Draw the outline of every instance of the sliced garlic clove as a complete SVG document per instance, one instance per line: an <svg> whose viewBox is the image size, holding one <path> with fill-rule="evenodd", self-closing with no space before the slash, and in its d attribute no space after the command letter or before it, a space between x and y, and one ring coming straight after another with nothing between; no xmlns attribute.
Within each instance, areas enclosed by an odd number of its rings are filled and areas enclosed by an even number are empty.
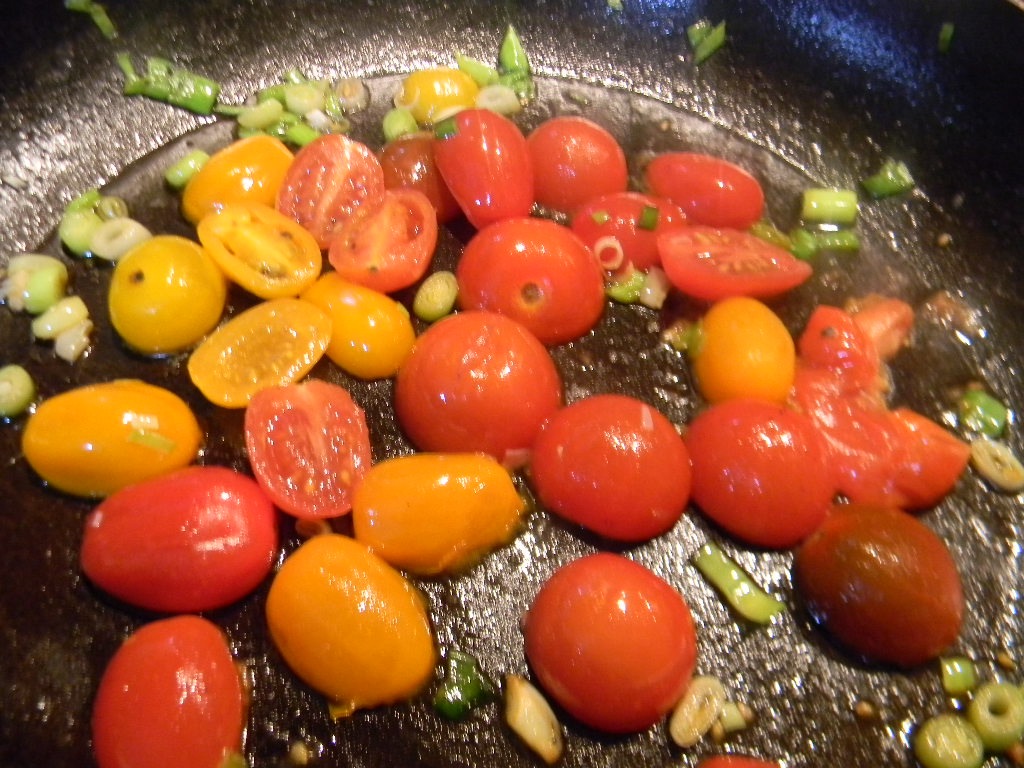
<svg viewBox="0 0 1024 768"><path fill-rule="evenodd" d="M692 680L685 694L675 708L669 720L669 733L674 743L681 747L689 747L695 745L712 727L721 715L726 699L725 689L718 679L710 676L698 676Z"/></svg>
<svg viewBox="0 0 1024 768"><path fill-rule="evenodd" d="M561 756L564 746L564 742L560 725L551 707L539 691L530 683L519 675L508 674L505 679L505 719L510 728L522 739L524 743L548 764L554 764Z"/></svg>

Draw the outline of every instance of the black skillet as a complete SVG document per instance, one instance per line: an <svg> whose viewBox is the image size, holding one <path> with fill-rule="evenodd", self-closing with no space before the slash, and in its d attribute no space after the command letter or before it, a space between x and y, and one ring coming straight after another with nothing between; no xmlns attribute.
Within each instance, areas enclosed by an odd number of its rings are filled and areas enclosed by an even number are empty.
<svg viewBox="0 0 1024 768"><path fill-rule="evenodd" d="M652 151L683 147L722 154L753 170L768 189L768 213L782 226L793 224L799 189L812 184L849 188L891 155L909 163L920 189L904 199L868 205L860 225L865 245L860 255L821 265L812 284L776 307L796 331L814 304L873 290L895 292L917 305L944 289L976 312L969 333L960 338L933 318L919 321L915 345L894 366L897 397L936 419L949 412L949 389L978 378L1016 408L1024 399L1019 379L1024 333L1019 292L1024 264L1024 11L1005 0L818 0L671 2L622 0L622 11L601 0L585 2L270 2L114 0L107 5L122 37L106 42L87 18L49 0L5 11L0 64L0 264L18 250L58 251L48 237L64 204L81 189L113 181L151 227L183 230L156 174L182 143L147 162L146 155L172 140L211 146L227 141L230 128L160 104L121 97L114 53L159 54L223 81L227 100L239 100L293 65L316 75L367 77L375 94L371 114L355 135L377 143L375 123L395 82L384 77L425 65L451 63L456 50L491 60L507 22L517 26L540 76L540 100L523 118L528 127L552 112L582 113L611 128L637 159ZM694 765L702 755L740 750L802 766L909 766L907 743L914 723L946 707L934 666L899 673L863 665L839 651L810 623L790 585L790 554L752 551L734 545L693 513L665 537L627 552L673 582L688 598L700 625L700 671L717 675L758 713L758 723L718 747L707 741L684 753L670 746L663 728L624 738L601 737L567 719L566 766ZM0 426L0 696L0 767L88 766L90 702L106 661L129 631L151 617L108 601L81 579L76 562L81 523L90 505L44 491L19 456L20 421ZM255 682L246 747L253 766L282 766L292 742L305 740L323 766L529 766L539 762L516 742L493 705L460 725L440 721L427 699L331 722L320 698L295 681L269 645L263 629L262 594L214 614ZM1019 656L1024 635L1024 523L1018 498L996 494L970 473L953 496L923 517L949 543L962 571L969 608L957 650L978 659L983 675L1022 678L994 662L1001 650ZM490 673L526 672L517 618L556 565L605 545L537 512L518 540L460 578L423 583L442 648L459 647L478 656ZM75 285L101 321L93 355L73 366L55 362L48 347L31 343L26 319L0 308L2 362L20 361L37 377L43 396L120 374L143 377L189 396L210 433L208 460L243 466L236 416L205 406L175 361L144 361L124 353L104 321L102 295L108 271L76 264ZM589 391L622 391L644 397L681 423L697 408L683 361L657 344L658 313L611 308L595 336L556 350L571 400ZM763 583L784 597L792 609L778 625L758 630L737 622L686 561L709 536L720 541ZM389 387L358 384L323 366L317 373L349 385L374 422L376 457L409 448L388 414ZM728 46L699 68L692 64L684 28L702 16L728 22ZM860 698L879 706L879 719L861 723L851 711ZM956 26L949 52L938 51L938 29L947 20ZM457 256L460 231L444 239L441 260Z"/></svg>

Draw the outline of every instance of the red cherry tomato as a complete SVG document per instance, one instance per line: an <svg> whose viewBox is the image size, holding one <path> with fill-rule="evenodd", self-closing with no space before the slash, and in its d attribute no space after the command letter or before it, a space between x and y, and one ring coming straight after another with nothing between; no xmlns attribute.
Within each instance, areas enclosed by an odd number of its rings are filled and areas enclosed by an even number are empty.
<svg viewBox="0 0 1024 768"><path fill-rule="evenodd" d="M685 439L693 464L692 498L706 515L742 541L761 547L782 548L794 545L811 533L823 520L834 493L824 443L810 419L788 408L762 401L738 399L716 404L700 414L691 422Z"/></svg>
<svg viewBox="0 0 1024 768"><path fill-rule="evenodd" d="M110 661L100 681L92 716L93 751L100 768L160 768L171 765L199 768L220 768L230 754L240 753L245 714L242 684L224 635L216 625L198 616L179 616L147 624L128 637Z"/></svg>
<svg viewBox="0 0 1024 768"><path fill-rule="evenodd" d="M561 379L547 350L524 326L509 318L494 313L469 311L443 318L421 335L399 371L395 389L395 409L399 422L414 444L422 450L447 452L482 451L507 464L515 464L532 445L541 424L561 406Z"/></svg>
<svg viewBox="0 0 1024 768"><path fill-rule="evenodd" d="M909 409L899 408L891 412L894 430L900 438L903 449L899 458L896 477L897 505L907 509L922 509L934 506L952 490L963 473L970 459L970 446L935 422Z"/></svg>
<svg viewBox="0 0 1024 768"><path fill-rule="evenodd" d="M764 206L764 194L758 181L745 170L723 159L698 153L677 152L659 155L648 164L644 174L646 184L653 194L669 199L678 204L695 223L715 227L748 228L761 218Z"/></svg>
<svg viewBox="0 0 1024 768"><path fill-rule="evenodd" d="M623 269L630 265L642 271L661 264L656 241L661 233L686 227L686 216L678 206L669 201L633 192L622 192L589 199L572 217L571 228L595 254L601 264L612 271ZM654 209L656 213L652 228L642 224L646 209ZM617 250L607 238L613 238L622 251L622 265L616 264Z"/></svg>
<svg viewBox="0 0 1024 768"><path fill-rule="evenodd" d="M213 609L235 602L254 590L270 571L278 542L276 513L269 499L251 478L226 468L193 466L119 490L104 500L86 519L81 558L83 572L92 582L118 599L150 611L189 612Z"/></svg>
<svg viewBox="0 0 1024 768"><path fill-rule="evenodd" d="M778 762L771 762L745 756L733 755L726 756L717 756L704 759L698 764L698 768L779 768Z"/></svg>
<svg viewBox="0 0 1024 768"><path fill-rule="evenodd" d="M250 401L245 414L245 437L250 462L256 479L278 507L299 518L329 518L347 514L351 509L353 488L370 467L371 449L364 413L342 387L323 381L312 379L299 384L267 388L260 391Z"/></svg>
<svg viewBox="0 0 1024 768"><path fill-rule="evenodd" d="M436 140L434 150L436 163L442 177L468 219L478 229L504 218L529 216L534 200L534 179L526 140L516 124L501 115L486 109L466 109L451 118L454 132Z"/></svg>
<svg viewBox="0 0 1024 768"><path fill-rule="evenodd" d="M444 223L453 219L461 213L461 209L442 178L435 162L433 136L427 132L401 136L385 145L380 155L386 189L410 188L421 192L430 200L439 223Z"/></svg>
<svg viewBox="0 0 1024 768"><path fill-rule="evenodd" d="M573 116L562 116L549 119L539 125L527 138L534 180L536 202L555 210L569 213L595 196L626 191L628 174L624 152L614 137L603 127L585 118Z"/></svg>
<svg viewBox="0 0 1024 768"><path fill-rule="evenodd" d="M381 204L384 191L383 172L379 161L366 145L338 134L329 134L314 140L299 151L288 170L277 196L277 209L297 222L314 235L321 249L326 249L345 222L360 208L374 209Z"/></svg>
<svg viewBox="0 0 1024 768"><path fill-rule="evenodd" d="M946 546L930 529L909 514L890 508L851 505L836 507L819 529L804 542L795 558L795 581L811 613L835 637L854 652L871 660L909 667L934 659L957 639L965 604L957 568Z"/></svg>
<svg viewBox="0 0 1024 768"><path fill-rule="evenodd" d="M464 308L486 310L506 315L522 323L545 344L558 344L578 338L593 328L601 317L605 303L603 273L592 252L567 228L549 220L529 218L511 218L489 225L477 233L467 245L457 267L460 305Z"/></svg>
<svg viewBox="0 0 1024 768"><path fill-rule="evenodd" d="M659 235L657 243L662 265L669 279L681 292L699 299L713 301L733 296L764 298L772 297L798 286L810 277L812 269L808 263L797 259L788 252L744 231L693 226Z"/></svg>
<svg viewBox="0 0 1024 768"><path fill-rule="evenodd" d="M683 513L689 498L691 474L689 456L685 445L672 423L654 408L635 398L618 395L598 395L586 398L558 411L543 427L534 445L530 475L542 503L563 517L608 538L625 541L641 541L663 533L673 526Z"/></svg>
<svg viewBox="0 0 1024 768"><path fill-rule="evenodd" d="M676 704L691 679L696 659L696 636L689 608L677 590L640 564L609 552L587 556L560 568L539 591L524 620L525 653L542 686L562 707L585 724L606 732L621 733L640 731L656 723Z"/></svg>
<svg viewBox="0 0 1024 768"><path fill-rule="evenodd" d="M835 372L845 389L855 392L876 389L880 386L880 362L877 351L867 335L849 313L834 307L819 305L813 312L797 344L801 361L812 366L826 368Z"/></svg>
<svg viewBox="0 0 1024 768"><path fill-rule="evenodd" d="M421 278L428 268L436 246L438 230L436 213L427 197L415 189L386 190L380 206L364 213L361 211L349 218L337 233L330 245L328 258L337 273L347 280L384 293L389 293L411 285Z"/></svg>

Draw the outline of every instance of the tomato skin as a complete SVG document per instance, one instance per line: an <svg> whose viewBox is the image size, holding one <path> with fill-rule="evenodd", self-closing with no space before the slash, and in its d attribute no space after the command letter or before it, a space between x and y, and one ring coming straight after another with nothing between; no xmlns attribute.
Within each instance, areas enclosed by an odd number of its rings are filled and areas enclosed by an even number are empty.
<svg viewBox="0 0 1024 768"><path fill-rule="evenodd" d="M775 762L766 761L751 757L735 755L725 755L723 756L716 756L704 759L698 764L698 768L779 768L779 764Z"/></svg>
<svg viewBox="0 0 1024 768"><path fill-rule="evenodd" d="M278 139L268 136L255 136L238 140L215 153L189 181L182 194L182 212L187 220L196 225L205 215L219 210L228 203L250 202L273 206L294 157L291 151Z"/></svg>
<svg viewBox="0 0 1024 768"><path fill-rule="evenodd" d="M383 149L380 156L386 189L411 188L424 194L429 200L435 211L438 223L445 223L460 215L461 209L442 178L436 164L434 153L434 140L431 133L418 133L403 136L388 143Z"/></svg>
<svg viewBox="0 0 1024 768"><path fill-rule="evenodd" d="M694 375L701 394L712 404L738 398L756 398L780 403L786 400L794 380L796 363L795 346L788 330L776 314L755 298L733 297L716 302L700 321L700 341L697 351L692 354Z"/></svg>
<svg viewBox="0 0 1024 768"><path fill-rule="evenodd" d="M447 138L435 140L435 160L442 177L471 224L478 229L505 218L529 216L534 202L534 183L532 166L526 140L517 125L503 116L489 110L466 109L453 116L456 132Z"/></svg>
<svg viewBox="0 0 1024 768"><path fill-rule="evenodd" d="M387 378L395 374L410 351L415 340L415 332L407 310L397 302L380 292L348 281L336 272L327 272L302 294L301 298L317 306L331 317L332 329L326 355L337 365L350 374L365 379Z"/></svg>
<svg viewBox="0 0 1024 768"><path fill-rule="evenodd" d="M32 469L53 488L76 496L105 497L121 488L185 467L195 459L202 437L197 420L187 404L168 390L136 380L123 379L76 388L45 400L27 420L22 437L22 451Z"/></svg>
<svg viewBox="0 0 1024 768"><path fill-rule="evenodd" d="M603 273L591 251L567 228L549 220L530 218L510 218L490 225L479 231L467 244L456 270L459 286L459 305L465 309L493 311L512 318L523 324L544 344L551 345L567 342L582 336L595 326L603 313L605 303Z"/></svg>
<svg viewBox="0 0 1024 768"><path fill-rule="evenodd" d="M263 389L254 396L245 413L245 438L250 463L257 481L274 503L287 513L300 518L330 518L347 514L351 508L353 489L366 473L371 461L370 441L364 413L342 387L311 378L303 383Z"/></svg>
<svg viewBox="0 0 1024 768"><path fill-rule="evenodd" d="M644 173L646 185L655 195L669 199L678 204L693 222L713 227L748 228L762 217L764 205L764 193L758 181L742 168L723 159L698 153L677 152L659 155L648 164Z"/></svg>
<svg viewBox="0 0 1024 768"><path fill-rule="evenodd" d="M795 258L792 254L744 231L695 225L690 227L661 234L657 241L662 266L670 280L679 291L698 299L713 301L734 296L769 298L794 288L807 280L813 271L808 263Z"/></svg>
<svg viewBox="0 0 1024 768"><path fill-rule="evenodd" d="M819 305L813 312L798 342L799 353L802 362L812 366L826 368L836 372L845 389L855 392L879 387L880 361L876 348L853 317L843 310L825 305Z"/></svg>
<svg viewBox="0 0 1024 768"><path fill-rule="evenodd" d="M896 502L899 507L909 509L924 509L934 506L953 489L966 468L970 458L970 446L935 422L909 409L897 408L890 413L894 430L900 437L903 446L896 481Z"/></svg>
<svg viewBox="0 0 1024 768"><path fill-rule="evenodd" d="M688 605L674 588L640 564L611 553L597 553L572 562L556 571L540 590L524 619L526 655L543 688L572 715L587 725L609 733L628 733L646 729L664 716L680 698L691 678L696 659L696 635Z"/></svg>
<svg viewBox="0 0 1024 768"><path fill-rule="evenodd" d="M360 212L349 218L337 233L330 245L328 258L335 270L346 279L384 293L389 293L411 285L421 278L428 268L436 246L438 233L436 214L426 196L414 189L385 190L381 205L368 212Z"/></svg>
<svg viewBox="0 0 1024 768"><path fill-rule="evenodd" d="M197 227L197 234L204 247L218 265L231 280L249 292L264 299L295 296L315 281L322 269L323 259L317 242L306 230L270 206L249 203L225 205L221 210L203 217Z"/></svg>
<svg viewBox="0 0 1024 768"><path fill-rule="evenodd" d="M401 574L359 542L339 534L324 534L309 539L286 559L274 578L265 606L270 636L292 671L338 706L343 715L357 710L391 703L414 696L432 676L437 655L423 598Z"/></svg>
<svg viewBox="0 0 1024 768"><path fill-rule="evenodd" d="M797 585L811 613L834 636L856 654L873 661L911 667L936 658L957 639L965 604L957 568L946 546L929 528L912 516L893 508L851 505L835 507L824 523L798 549L794 565Z"/></svg>
<svg viewBox="0 0 1024 768"><path fill-rule="evenodd" d="M446 452L484 452L503 462L530 448L541 425L562 403L561 379L547 350L525 327L513 320L494 313L467 311L441 319L420 336L398 373L395 390L395 412L402 427L419 450Z"/></svg>
<svg viewBox="0 0 1024 768"><path fill-rule="evenodd" d="M693 464L692 498L703 513L743 542L767 548L785 548L796 544L817 528L825 517L834 493L824 444L813 424L806 416L776 404L754 400L738 399L715 405L701 413L690 423L685 439Z"/></svg>
<svg viewBox="0 0 1024 768"><path fill-rule="evenodd" d="M871 295L855 302L856 306L851 312L854 321L870 341L882 360L890 360L907 343L914 324L914 310L910 305L900 299Z"/></svg>
<svg viewBox="0 0 1024 768"><path fill-rule="evenodd" d="M321 249L326 249L348 219L359 209L373 210L381 204L385 189L382 169L379 161L367 146L339 134L328 134L314 140L300 150L290 165L278 192L276 203L277 210L297 222L313 235Z"/></svg>
<svg viewBox="0 0 1024 768"><path fill-rule="evenodd" d="M197 616L185 615L145 624L125 640L109 663L101 678L92 714L93 749L99 768L158 768L169 765L219 768L227 755L241 752L245 713L242 684L223 633L215 624Z"/></svg>
<svg viewBox="0 0 1024 768"><path fill-rule="evenodd" d="M226 606L251 593L269 573L277 546L277 523L273 505L252 479L226 468L193 466L122 489L107 497L86 519L81 555L82 570L93 583L124 602L149 610L173 613L197 612Z"/></svg>
<svg viewBox="0 0 1024 768"><path fill-rule="evenodd" d="M487 552L507 542L516 531L525 510L525 503L518 493L507 470L491 458L482 454L415 454L387 460L374 465L356 489L353 507L353 524L355 536L393 566L421 575L457 572L474 562Z"/></svg>
<svg viewBox="0 0 1024 768"><path fill-rule="evenodd" d="M560 212L569 213L595 196L624 192L627 186L628 174L625 154L615 138L603 127L585 118L574 116L559 116L544 121L526 138L533 170L536 202Z"/></svg>
<svg viewBox="0 0 1024 768"><path fill-rule="evenodd" d="M640 271L646 271L652 266L660 266L657 237L665 232L682 228L687 225L686 216L679 207L670 201L634 192L627 191L605 195L588 200L572 215L571 228L595 254L603 264L602 253L596 250L597 243L604 237L614 237L623 249L623 270L628 263ZM645 229L639 226L643 212L649 206L659 211L654 229ZM602 220L606 214L608 219L599 223L594 219L596 213Z"/></svg>
<svg viewBox="0 0 1024 768"><path fill-rule="evenodd" d="M624 541L642 541L664 533L676 523L685 510L689 498L691 478L690 459L685 445L672 423L654 408L634 398L620 395L597 395L588 397L560 410L545 423L533 446L530 477L542 503L561 516L607 538Z"/></svg>

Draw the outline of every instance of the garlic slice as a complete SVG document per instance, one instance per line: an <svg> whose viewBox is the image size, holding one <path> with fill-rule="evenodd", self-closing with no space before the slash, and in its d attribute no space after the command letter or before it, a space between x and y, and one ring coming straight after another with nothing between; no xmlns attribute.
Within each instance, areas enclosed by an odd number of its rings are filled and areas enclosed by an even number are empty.
<svg viewBox="0 0 1024 768"><path fill-rule="evenodd" d="M510 674L505 677L505 719L510 728L521 738L526 745L550 765L556 762L562 754L564 743L561 727L551 707L542 695L534 686L521 676Z"/></svg>

